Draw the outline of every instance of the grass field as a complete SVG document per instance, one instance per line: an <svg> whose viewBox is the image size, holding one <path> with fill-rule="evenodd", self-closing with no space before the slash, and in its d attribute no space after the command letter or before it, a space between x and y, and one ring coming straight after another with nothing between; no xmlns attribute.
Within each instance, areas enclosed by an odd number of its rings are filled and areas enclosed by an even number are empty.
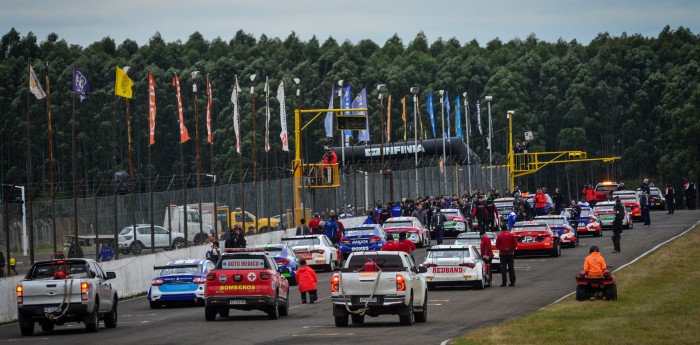
<svg viewBox="0 0 700 345"><path fill-rule="evenodd" d="M592 299L586 302L577 302L573 296L558 304L547 307L521 318L507 320L494 326L476 330L450 342L454 344L589 344L599 345L640 344L700 344L700 227L695 227L692 231L637 262L617 272L618 286L618 300L611 302ZM572 290L576 287L572 277Z"/></svg>

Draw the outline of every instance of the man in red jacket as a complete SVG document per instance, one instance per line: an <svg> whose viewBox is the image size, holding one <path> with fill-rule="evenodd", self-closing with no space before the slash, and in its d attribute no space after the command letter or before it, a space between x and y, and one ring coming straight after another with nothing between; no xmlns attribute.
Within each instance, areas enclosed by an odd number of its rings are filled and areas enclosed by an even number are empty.
<svg viewBox="0 0 700 345"><path fill-rule="evenodd" d="M494 255L492 248L491 240L485 232L480 233L481 237L480 248L480 253L483 259L486 264L486 271L490 278L491 275L490 266Z"/></svg>
<svg viewBox="0 0 700 345"><path fill-rule="evenodd" d="M391 234L387 234L386 238L386 242L382 247L381 251L402 251L402 247L400 243L394 241L393 235Z"/></svg>
<svg viewBox="0 0 700 345"><path fill-rule="evenodd" d="M413 255L413 251L417 250L415 245L412 241L408 240L405 232L401 232L400 234L399 232L399 242L398 242L401 248L401 250L405 252L410 255Z"/></svg>
<svg viewBox="0 0 700 345"><path fill-rule="evenodd" d="M547 199L545 195L542 190L543 189L537 189L537 191L534 197L533 196L534 200L535 212L537 216L544 215L546 215L545 209L546 205Z"/></svg>
<svg viewBox="0 0 700 345"><path fill-rule="evenodd" d="M514 257L517 246L517 241L514 235L508 231L503 231L496 237L496 247L499 251L499 255L501 264L502 282L501 287L506 286L508 277L510 281L510 286L514 286L516 278L514 268Z"/></svg>

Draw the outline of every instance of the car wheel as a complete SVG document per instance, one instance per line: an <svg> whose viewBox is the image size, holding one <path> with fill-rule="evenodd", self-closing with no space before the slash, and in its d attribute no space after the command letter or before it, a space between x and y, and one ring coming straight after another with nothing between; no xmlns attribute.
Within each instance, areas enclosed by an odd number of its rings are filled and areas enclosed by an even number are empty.
<svg viewBox="0 0 700 345"><path fill-rule="evenodd" d="M553 257L559 257L561 254L561 247L559 242L555 240L551 255Z"/></svg>
<svg viewBox="0 0 700 345"><path fill-rule="evenodd" d="M47 320L40 323L41 328L43 332L51 332L54 330L55 324L52 322Z"/></svg>
<svg viewBox="0 0 700 345"><path fill-rule="evenodd" d="M351 314L351 319L353 324L363 324L365 319L365 315Z"/></svg>
<svg viewBox="0 0 700 345"><path fill-rule="evenodd" d="M87 317L85 321L85 327L88 333L89 332L97 332L99 329L99 319L98 312L99 300L96 300L93 312L89 315Z"/></svg>
<svg viewBox="0 0 700 345"><path fill-rule="evenodd" d="M269 307L267 313L268 315L268 319L272 320L276 320L278 319L280 315L279 310L279 296L276 296L273 302L273 305Z"/></svg>
<svg viewBox="0 0 700 345"><path fill-rule="evenodd" d="M604 296L608 301L617 300L617 292L616 285L609 285L604 291Z"/></svg>
<svg viewBox="0 0 700 345"><path fill-rule="evenodd" d="M348 325L348 316L346 312L343 316L335 316L334 319L336 327L347 327Z"/></svg>
<svg viewBox="0 0 700 345"><path fill-rule="evenodd" d="M115 295L115 300L114 300L112 308L109 313L104 316L104 323L106 328L115 328L117 325L118 320L117 309L118 303Z"/></svg>
<svg viewBox="0 0 700 345"><path fill-rule="evenodd" d="M586 288L580 285L577 285L576 290L576 300L579 301L583 301L588 300L588 297L586 292Z"/></svg>
<svg viewBox="0 0 700 345"><path fill-rule="evenodd" d="M217 310L215 307L209 306L205 306L205 320L208 321L214 321L216 318Z"/></svg>
<svg viewBox="0 0 700 345"><path fill-rule="evenodd" d="M435 290L435 285L434 285L430 283L425 284L427 285L427 287L428 291L432 291Z"/></svg>
<svg viewBox="0 0 700 345"><path fill-rule="evenodd" d="M203 240L204 235L201 233L197 233L194 238L193 241L195 245L199 245L205 242L204 238Z"/></svg>
<svg viewBox="0 0 700 345"><path fill-rule="evenodd" d="M153 309L161 309L162 307L162 303L159 302L149 301L150 308Z"/></svg>
<svg viewBox="0 0 700 345"><path fill-rule="evenodd" d="M128 247L124 247L126 248L121 248L120 251L123 255L128 255L131 251L132 250Z"/></svg>
<svg viewBox="0 0 700 345"><path fill-rule="evenodd" d="M183 238L176 238L173 242L171 248L172 249L179 249L184 248L186 244Z"/></svg>
<svg viewBox="0 0 700 345"><path fill-rule="evenodd" d="M142 243L138 241L132 243L131 250L134 254L135 255L140 255L144 247Z"/></svg>
<svg viewBox="0 0 700 345"><path fill-rule="evenodd" d="M602 237L603 233L603 231L602 226L601 228L598 232L596 236L598 237Z"/></svg>
<svg viewBox="0 0 700 345"><path fill-rule="evenodd" d="M331 258L330 263L328 266L328 271L331 272L335 271L336 267L336 265L335 261Z"/></svg>
<svg viewBox="0 0 700 345"><path fill-rule="evenodd" d="M287 295L287 298L284 304L279 306L279 315L282 316L288 316L289 310L289 295Z"/></svg>
<svg viewBox="0 0 700 345"><path fill-rule="evenodd" d="M413 324L414 323L413 302L413 297L412 295L408 306L404 307L407 309L407 315L399 315L399 320L401 325L404 326L409 326Z"/></svg>
<svg viewBox="0 0 700 345"><path fill-rule="evenodd" d="M31 319L23 317L22 315L19 315L18 318L20 329L22 336L32 336L34 332L34 328L35 324Z"/></svg>
<svg viewBox="0 0 700 345"><path fill-rule="evenodd" d="M424 296L422 310L421 312L415 312L414 315L415 322L419 322L422 323L427 321L428 311L428 296L427 291Z"/></svg>
<svg viewBox="0 0 700 345"><path fill-rule="evenodd" d="M481 279L475 283L475 288L478 290L483 290L485 286L485 278L483 274L482 273Z"/></svg>

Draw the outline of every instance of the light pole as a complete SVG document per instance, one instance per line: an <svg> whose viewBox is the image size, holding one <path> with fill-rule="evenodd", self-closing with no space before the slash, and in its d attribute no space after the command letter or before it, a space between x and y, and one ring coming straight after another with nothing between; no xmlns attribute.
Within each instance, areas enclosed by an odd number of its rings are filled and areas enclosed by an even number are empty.
<svg viewBox="0 0 700 345"><path fill-rule="evenodd" d="M295 77L293 80L297 87L296 91L297 103L297 109L301 112L301 101L300 94L301 96L300 87L300 79ZM302 178L301 189L302 193L301 194L301 214L302 214L301 218L306 218L306 209L304 200L304 188L305 182L304 184ZM302 169L302 175L303 173L303 158L300 158L300 164L299 169ZM300 135L300 140L302 137ZM301 143L298 144L301 145Z"/></svg>
<svg viewBox="0 0 700 345"><path fill-rule="evenodd" d="M470 122L468 110L467 92L463 93L465 111L466 113L466 138L468 151L467 152L467 160L468 182L468 191L470 194L472 190L471 177L471 160L470 137L470 125L469 120Z"/></svg>
<svg viewBox="0 0 700 345"><path fill-rule="evenodd" d="M413 105L414 119L414 146L415 168L415 178L416 198L420 197L419 196L419 192L418 171L418 156L417 133L417 94L419 91L419 87L410 87L410 91L413 95L413 99L414 107Z"/></svg>
<svg viewBox="0 0 700 345"><path fill-rule="evenodd" d="M488 139L489 151L489 162L490 182L490 188L493 189L493 180L492 157L492 125L491 106L491 102L493 98L492 96L485 96L484 100L487 102L488 106L488 115L489 135Z"/></svg>
<svg viewBox="0 0 700 345"><path fill-rule="evenodd" d="M439 90L440 97L441 111L442 133L442 139L443 153L442 160L444 184L445 191L445 195L447 195L447 190L446 173L446 154L445 133L444 110L444 90Z"/></svg>
<svg viewBox="0 0 700 345"><path fill-rule="evenodd" d="M384 113L383 94L387 89L385 84L378 84L377 87L378 94L378 98L380 102L380 114L381 140L380 157L381 155L380 175L381 201L384 202L385 191L384 186L384 144L385 136L384 117Z"/></svg>
<svg viewBox="0 0 700 345"><path fill-rule="evenodd" d="M345 166L345 130L341 130L341 137L340 135L341 141L341 164L339 167L339 173L343 173L342 172L341 168ZM343 109L343 88L344 80L339 80L338 83L339 88L338 93L340 108ZM336 197L335 201L336 207L338 203L337 193L335 193ZM341 175L342 182L344 185L344 177L345 176Z"/></svg>
<svg viewBox="0 0 700 345"><path fill-rule="evenodd" d="M254 81L256 77L256 74L251 74L249 78L251 82L250 92L251 96L252 122L251 120L252 130L252 145L253 181L253 190L256 191L257 187L257 177L256 179L257 171L256 136L256 124L255 101L255 85ZM255 219L254 225L256 232L258 229L258 220L260 217L258 210L258 200L257 196L258 194L254 191L255 199L255 207L254 205Z"/></svg>

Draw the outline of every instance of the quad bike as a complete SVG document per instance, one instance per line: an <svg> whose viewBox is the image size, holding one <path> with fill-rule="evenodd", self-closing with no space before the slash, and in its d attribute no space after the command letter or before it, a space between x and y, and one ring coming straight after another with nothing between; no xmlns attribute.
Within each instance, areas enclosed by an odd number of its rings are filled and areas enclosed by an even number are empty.
<svg viewBox="0 0 700 345"><path fill-rule="evenodd" d="M592 297L599 299L605 299L609 301L617 299L617 295L616 278L608 268L606 268L603 273L603 277L595 277L597 278L590 277L583 271L579 272L576 277L577 286L576 289L576 301L582 301L588 300Z"/></svg>

